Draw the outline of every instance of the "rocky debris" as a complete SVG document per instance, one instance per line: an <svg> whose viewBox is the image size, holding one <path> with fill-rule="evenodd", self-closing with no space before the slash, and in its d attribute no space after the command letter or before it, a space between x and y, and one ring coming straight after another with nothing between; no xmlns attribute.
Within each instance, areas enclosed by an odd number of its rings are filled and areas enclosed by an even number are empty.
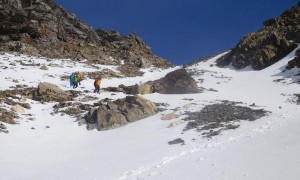
<svg viewBox="0 0 300 180"><path fill-rule="evenodd" d="M16 113L22 113L24 112L24 108L29 109L31 108L30 104L26 103L25 104L24 98L27 97L31 98L30 94L31 88L27 88L23 89L16 89L12 90L0 91L0 104L4 104L11 108L11 111L8 110L3 108L0 108L0 121L5 123L12 124L16 124L16 123L15 119L18 117Z"/></svg>
<svg viewBox="0 0 300 180"><path fill-rule="evenodd" d="M289 61L286 67L287 70L289 70L295 67L300 68L300 49L298 49L295 54L296 56L293 60Z"/></svg>
<svg viewBox="0 0 300 180"><path fill-rule="evenodd" d="M0 91L0 98L2 98L2 100L0 100L0 102L5 102L5 103L10 105L15 104L10 100L7 98L15 99L21 101L23 97L24 98L27 98L32 99L32 92L36 90L36 88L28 88L25 86L21 85L17 85L13 90L10 90ZM9 101L11 102L8 102Z"/></svg>
<svg viewBox="0 0 300 180"><path fill-rule="evenodd" d="M72 100L71 95L67 93L61 89L57 86L53 84L45 82L39 84L37 89L36 90L33 95L33 100L47 102L55 101L56 102L61 102L68 101Z"/></svg>
<svg viewBox="0 0 300 180"><path fill-rule="evenodd" d="M300 105L300 94L294 94L296 98L296 101L297 105Z"/></svg>
<svg viewBox="0 0 300 180"><path fill-rule="evenodd" d="M53 106L54 112L54 114L56 114L60 113L62 115L67 114L67 115L75 117L79 120L82 118L82 114L86 113L86 112L91 110L94 106L93 105L85 104L77 102L59 102Z"/></svg>
<svg viewBox="0 0 300 180"><path fill-rule="evenodd" d="M203 69L194 68L190 68L188 69L187 70L189 75L191 76L200 77L204 75L204 74L208 74L212 77L216 79L219 79L225 81L229 81L233 78L232 77L228 77L223 75L216 71L211 71ZM203 83L204 79L202 78L200 78L196 80L198 84L199 83Z"/></svg>
<svg viewBox="0 0 300 180"><path fill-rule="evenodd" d="M300 17L300 5L293 7L282 14L279 17L267 20L264 23L264 27L260 30L248 34L242 39L240 41L232 51L217 60L217 64L220 68L228 65L231 63L234 68L240 69L244 68L250 64L254 70L260 70L265 68L275 63L284 57L294 49L298 46L295 44L300 42Z"/></svg>
<svg viewBox="0 0 300 180"><path fill-rule="evenodd" d="M196 128L199 132L203 132L203 133L206 137L210 137L216 135L218 135L221 131L229 129L234 129L240 126L234 123L239 123L240 120L244 120L253 121L267 115L267 111L260 109L252 109L248 107L240 106L236 106L237 102L223 101L222 103L209 105L206 106L198 112L192 112L186 113L187 117L183 120L189 121L187 125L184 129L184 131Z"/></svg>
<svg viewBox="0 0 300 180"><path fill-rule="evenodd" d="M132 77L141 76L145 73L141 71L140 70L140 69L136 67L133 67L128 65L124 65L119 67L119 70L124 76L128 77Z"/></svg>
<svg viewBox="0 0 300 180"><path fill-rule="evenodd" d="M0 123L0 133L3 132L4 133L8 133L8 131L6 127L3 123Z"/></svg>
<svg viewBox="0 0 300 180"><path fill-rule="evenodd" d="M73 14L68 12L62 7L58 5L52 0L11 0L7 1L0 1L0 51L13 51L36 56L44 56L50 58L69 58L75 60L79 60L88 59L87 63L113 65L124 65L133 67L142 68L151 66L166 67L172 66L171 63L153 54L151 50L135 33L125 36L113 31L108 31L100 29L93 30L92 27L80 20Z"/></svg>
<svg viewBox="0 0 300 180"><path fill-rule="evenodd" d="M99 77L106 78L104 79L117 78L121 78L122 76L122 75L115 72L109 69L103 69L100 71L90 72L86 72L82 73L86 76L84 77L87 77L91 79L95 79Z"/></svg>
<svg viewBox="0 0 300 180"><path fill-rule="evenodd" d="M183 64L183 68L191 67L192 66L197 64L201 62L205 62L210 59L215 57L228 51L230 50L226 50L224 51L218 52L210 56L200 58L184 65ZM213 64L209 65L212 67L213 67Z"/></svg>
<svg viewBox="0 0 300 180"><path fill-rule="evenodd" d="M16 115L14 112L6 110L7 109L0 108L0 121L8 124L16 124L16 121L13 119L17 116Z"/></svg>
<svg viewBox="0 0 300 180"><path fill-rule="evenodd" d="M185 145L185 141L183 139L179 138L176 138L178 139L175 139L171 141L168 142L169 146L170 145L178 144Z"/></svg>
<svg viewBox="0 0 300 180"><path fill-rule="evenodd" d="M157 113L156 105L152 102L140 96L136 95L137 96L127 96L126 98L113 101L108 100L107 102L101 101L98 108L95 108L88 112L85 117L87 124L96 124L96 128L99 130L105 130L117 128L125 125L128 123L140 120L153 115ZM91 127L93 126L88 126Z"/></svg>
<svg viewBox="0 0 300 180"><path fill-rule="evenodd" d="M145 83L140 85L136 84L132 86L126 86L122 84L117 87L111 87L103 88L103 90L111 92L122 92L126 94L130 94L134 95L139 94L148 94L153 93L153 86Z"/></svg>

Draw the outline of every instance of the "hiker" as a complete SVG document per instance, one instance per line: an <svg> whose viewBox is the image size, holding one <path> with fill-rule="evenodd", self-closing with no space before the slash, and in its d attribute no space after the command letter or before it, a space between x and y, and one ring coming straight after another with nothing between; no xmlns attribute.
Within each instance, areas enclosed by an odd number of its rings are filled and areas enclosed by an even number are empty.
<svg viewBox="0 0 300 180"><path fill-rule="evenodd" d="M74 84L73 83L74 76L75 76L73 72L69 77L70 85L70 87L73 87Z"/></svg>
<svg viewBox="0 0 300 180"><path fill-rule="evenodd" d="M77 88L78 86L78 81L79 81L76 75L74 75L73 80L73 89Z"/></svg>
<svg viewBox="0 0 300 180"><path fill-rule="evenodd" d="M100 95L100 87L101 79L103 78L100 77L98 78L96 78L94 82L94 86L95 88L94 93L99 93Z"/></svg>
<svg viewBox="0 0 300 180"><path fill-rule="evenodd" d="M84 78L84 77L83 73L78 72L76 75L78 79L78 84L81 85L80 83Z"/></svg>

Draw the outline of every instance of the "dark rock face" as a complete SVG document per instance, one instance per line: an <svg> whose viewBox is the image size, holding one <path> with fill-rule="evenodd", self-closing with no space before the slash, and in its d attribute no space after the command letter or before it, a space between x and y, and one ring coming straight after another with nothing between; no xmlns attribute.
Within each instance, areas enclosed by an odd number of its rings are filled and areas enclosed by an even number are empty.
<svg viewBox="0 0 300 180"><path fill-rule="evenodd" d="M234 129L240 126L237 124L233 124L241 121L239 120L244 120L253 121L267 115L267 111L261 109L255 110L248 107L240 106L236 106L237 102L223 101L223 103L219 104L208 105L204 107L201 111L197 112L187 113L188 117L184 119L190 122L187 125L184 130L187 130L195 128L200 132L207 137L218 135L221 131L229 129Z"/></svg>
<svg viewBox="0 0 300 180"><path fill-rule="evenodd" d="M292 42L300 43L300 17L300 6L296 6L286 11L280 16L278 18L266 20L264 23L264 27L261 30L247 34L236 46L231 52L217 60L217 65L221 67L227 66L231 63L235 68L240 69L250 65L256 70L260 70L265 68L275 63L296 48L298 46Z"/></svg>
<svg viewBox="0 0 300 180"><path fill-rule="evenodd" d="M286 69L290 70L291 69L295 67L300 68L300 51L299 48L296 52L296 56L293 60L289 61L287 67L286 65Z"/></svg>
<svg viewBox="0 0 300 180"><path fill-rule="evenodd" d="M157 109L154 103L139 96L128 96L123 99L119 99L115 101L102 102L98 108L93 109L87 113L86 118L86 122L89 124L97 124L98 130L105 130L117 128L125 125L128 123L136 121L153 115L157 113Z"/></svg>
<svg viewBox="0 0 300 180"><path fill-rule="evenodd" d="M34 93L33 96L33 100L40 101L48 102L52 101L59 102L69 101L72 100L71 96L67 93L61 89L57 86L53 84L44 82L45 83L40 83L37 89Z"/></svg>
<svg viewBox="0 0 300 180"><path fill-rule="evenodd" d="M95 31L90 26L78 19L75 15L68 12L60 6L49 0L2 0L0 3L0 50L7 51L15 51L31 55L40 55L52 58L88 59L92 63L119 65L124 61L125 65L137 67L148 67L151 65L162 67L168 67L173 65L162 58L155 56L142 40L133 33L128 36L124 36L114 31L107 31L99 29Z"/></svg>
<svg viewBox="0 0 300 180"><path fill-rule="evenodd" d="M195 80L189 75L185 69L179 69L177 70L169 73L163 78L153 82L153 91L156 92L164 94L184 94L195 93L199 92L197 84Z"/></svg>

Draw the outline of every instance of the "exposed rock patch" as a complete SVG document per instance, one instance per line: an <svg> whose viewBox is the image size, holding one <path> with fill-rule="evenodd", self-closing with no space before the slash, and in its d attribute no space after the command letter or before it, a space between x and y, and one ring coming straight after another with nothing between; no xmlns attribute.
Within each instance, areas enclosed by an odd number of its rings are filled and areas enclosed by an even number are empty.
<svg viewBox="0 0 300 180"><path fill-rule="evenodd" d="M295 54L296 56L293 60L289 61L287 67L285 68L289 70L295 67L300 68L300 49L298 49Z"/></svg>
<svg viewBox="0 0 300 180"><path fill-rule="evenodd" d="M15 119L14 119L16 115L15 114L13 111L9 111L5 109L1 108L0 109L0 121L8 124L16 124L16 123Z"/></svg>
<svg viewBox="0 0 300 180"><path fill-rule="evenodd" d="M67 114L67 115L75 117L79 120L82 118L82 114L83 114L91 110L91 109L95 107L92 105L80 103L68 102L61 102L57 104L56 103L53 107L55 115L56 114L60 113L62 115Z"/></svg>
<svg viewBox="0 0 300 180"><path fill-rule="evenodd" d="M175 139L171 141L168 142L169 145L179 144L184 145L185 143L186 142L182 139L180 138L176 138L178 139Z"/></svg>
<svg viewBox="0 0 300 180"><path fill-rule="evenodd" d="M30 104L26 103L25 102L25 97L33 97L31 96L30 96L32 89L30 88L27 88L23 89L16 89L12 90L0 91L0 106L3 104L5 106L11 107L10 111L6 108L2 108L0 107L0 121L4 123L12 124L16 124L17 123L16 120L18 117L17 113L22 113L26 110L24 109L29 109L31 108Z"/></svg>
<svg viewBox="0 0 300 180"><path fill-rule="evenodd" d="M6 127L3 123L0 123L0 133L3 132L4 133L8 133L8 131Z"/></svg>
<svg viewBox="0 0 300 180"><path fill-rule="evenodd" d="M187 113L188 117L184 119L189 121L187 125L183 131L196 128L199 132L203 132L203 136L209 137L217 135L222 131L228 129L234 129L239 127L239 121L244 120L253 121L267 115L267 111L260 109L252 109L248 107L240 106L236 106L236 102L224 101L223 103L210 105L206 106L198 112Z"/></svg>

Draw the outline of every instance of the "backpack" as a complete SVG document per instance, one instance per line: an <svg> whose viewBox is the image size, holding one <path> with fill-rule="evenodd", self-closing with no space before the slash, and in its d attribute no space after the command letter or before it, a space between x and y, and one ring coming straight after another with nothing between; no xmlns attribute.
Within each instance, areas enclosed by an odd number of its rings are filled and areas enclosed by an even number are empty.
<svg viewBox="0 0 300 180"><path fill-rule="evenodd" d="M100 86L101 80L98 78L97 78L94 83L95 87L96 85L99 86Z"/></svg>

